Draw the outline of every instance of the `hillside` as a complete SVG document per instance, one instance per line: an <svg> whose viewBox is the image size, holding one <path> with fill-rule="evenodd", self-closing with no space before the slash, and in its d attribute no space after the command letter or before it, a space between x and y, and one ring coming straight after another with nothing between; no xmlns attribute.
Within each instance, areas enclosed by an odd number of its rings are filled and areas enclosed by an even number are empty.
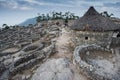
<svg viewBox="0 0 120 80"><path fill-rule="evenodd" d="M26 20L23 22L17 25L22 26L29 26L27 25L31 24L35 25L36 21L36 16L35 18L31 18Z"/></svg>
<svg viewBox="0 0 120 80"><path fill-rule="evenodd" d="M47 24L45 25L39 25L32 27L17 28L4 31L0 32L0 38L1 36L0 43L1 44L0 51L0 80L51 80L88 80L93 79L102 80L102 78L106 79L112 79L119 80L120 76L119 70L120 66L119 62L120 56L120 48L118 47L112 48L115 52L113 53L109 50L105 48L101 47L98 44L94 45L88 44L82 45L84 44L79 44L79 47L74 37L76 36L74 31L67 27L62 23L58 24L60 25L52 24L55 22L47 22L41 24ZM82 52L83 53L85 54L83 56ZM94 70L96 71L94 74Z"/></svg>

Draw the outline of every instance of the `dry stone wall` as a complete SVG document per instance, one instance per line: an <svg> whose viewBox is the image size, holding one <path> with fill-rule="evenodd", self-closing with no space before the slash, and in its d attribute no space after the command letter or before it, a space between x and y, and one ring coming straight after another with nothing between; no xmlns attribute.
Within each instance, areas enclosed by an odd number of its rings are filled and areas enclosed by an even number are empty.
<svg viewBox="0 0 120 80"><path fill-rule="evenodd" d="M78 45L89 44L95 44L100 45L104 47L106 47L109 43L109 42L111 39L113 32L98 32L84 31L72 31L72 35L74 40L72 40L76 43L77 47Z"/></svg>

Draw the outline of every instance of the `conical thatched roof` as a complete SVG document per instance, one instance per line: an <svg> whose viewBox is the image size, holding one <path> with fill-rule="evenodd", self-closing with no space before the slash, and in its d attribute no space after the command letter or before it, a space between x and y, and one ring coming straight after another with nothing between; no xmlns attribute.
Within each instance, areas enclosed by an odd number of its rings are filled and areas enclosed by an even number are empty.
<svg viewBox="0 0 120 80"><path fill-rule="evenodd" d="M96 31L106 31L115 30L119 29L119 26L117 25L112 21L108 18L103 16L97 12L94 8L95 7L90 7L86 13L85 12L84 16L79 19L75 22L73 26L70 27L73 29L77 30L81 30Z"/></svg>

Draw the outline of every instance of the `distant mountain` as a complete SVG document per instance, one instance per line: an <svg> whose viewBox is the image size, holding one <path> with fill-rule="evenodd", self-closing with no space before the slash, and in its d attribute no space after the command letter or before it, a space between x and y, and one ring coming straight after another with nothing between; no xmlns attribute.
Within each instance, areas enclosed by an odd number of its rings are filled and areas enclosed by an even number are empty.
<svg viewBox="0 0 120 80"><path fill-rule="evenodd" d="M26 20L23 22L17 25L24 26L28 26L30 24L34 24L32 25L36 24L36 16L35 18L31 18Z"/></svg>

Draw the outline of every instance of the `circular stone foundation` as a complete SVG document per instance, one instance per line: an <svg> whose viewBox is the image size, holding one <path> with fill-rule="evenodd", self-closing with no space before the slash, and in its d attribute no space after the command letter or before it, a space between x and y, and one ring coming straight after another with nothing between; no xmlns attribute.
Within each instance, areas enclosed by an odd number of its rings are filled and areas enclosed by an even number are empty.
<svg viewBox="0 0 120 80"><path fill-rule="evenodd" d="M106 79L107 80L119 80L120 78L120 68L119 64L120 64L118 61L118 57L120 60L120 56L116 56L116 54L106 50L102 49L100 48L102 47L96 46L91 46L87 45L89 46L84 46L84 47L82 46L76 49L78 50L74 51L74 58L79 67L84 70L91 79L100 80Z"/></svg>
<svg viewBox="0 0 120 80"><path fill-rule="evenodd" d="M33 51L39 49L39 50L43 48L45 46L42 44L31 44L33 45L29 45L24 48L23 51L28 52Z"/></svg>
<svg viewBox="0 0 120 80"><path fill-rule="evenodd" d="M20 49L16 47L11 47L13 48L4 49L6 50L2 51L2 53L14 53L20 50Z"/></svg>

